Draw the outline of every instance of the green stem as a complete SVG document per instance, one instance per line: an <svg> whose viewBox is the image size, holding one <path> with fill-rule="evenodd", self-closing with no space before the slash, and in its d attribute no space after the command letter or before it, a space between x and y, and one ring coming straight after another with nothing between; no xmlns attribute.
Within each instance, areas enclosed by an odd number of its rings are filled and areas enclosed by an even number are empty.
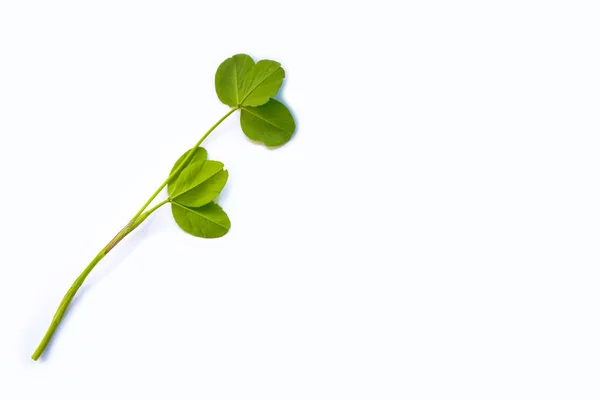
<svg viewBox="0 0 600 400"><path fill-rule="evenodd" d="M147 201L143 206L138 212L133 219L135 220L148 206L154 199L164 188L174 176L175 176L186 166L188 162L192 157L196 150L211 133L228 117L234 112L240 109L237 107L232 109L218 121L204 134L187 155L182 162L169 176L159 187Z"/></svg>
<svg viewBox="0 0 600 400"><path fill-rule="evenodd" d="M67 309L79 289L87 277L98 263L125 237L139 226L146 218L163 205L171 201L167 199L141 215L133 219L123 228L116 235L96 256L74 282L63 298L57 310L45 335L36 350L32 356L32 360L38 360L51 340Z"/></svg>
<svg viewBox="0 0 600 400"><path fill-rule="evenodd" d="M159 187L130 221L95 257L75 281L65 295L58 308L44 337L36 350L32 356L32 360L38 360L51 340L67 309L77 292L87 277L98 263L126 236L134 230L151 214L163 205L170 201L170 198L162 202L145 212L144 211L169 182L175 176L184 168L191 159L196 150L211 133L229 116L239 109L238 107L232 109L211 127L200 139L180 164Z"/></svg>

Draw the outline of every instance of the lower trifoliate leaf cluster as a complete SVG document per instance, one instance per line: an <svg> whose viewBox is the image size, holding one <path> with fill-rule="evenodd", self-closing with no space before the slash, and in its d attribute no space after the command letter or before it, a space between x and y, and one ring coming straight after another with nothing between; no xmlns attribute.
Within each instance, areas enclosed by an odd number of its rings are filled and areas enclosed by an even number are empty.
<svg viewBox="0 0 600 400"><path fill-rule="evenodd" d="M186 166L169 182L168 187L169 198L172 205L172 214L177 224L186 232L197 237L210 238L216 238L225 235L230 227L230 221L227 215L218 204L214 202L226 184L228 177L228 170L223 170L224 166L221 162L207 159L207 151L201 147L189 151L195 151ZM175 163L173 170L177 170L182 161L188 156L189 150Z"/></svg>

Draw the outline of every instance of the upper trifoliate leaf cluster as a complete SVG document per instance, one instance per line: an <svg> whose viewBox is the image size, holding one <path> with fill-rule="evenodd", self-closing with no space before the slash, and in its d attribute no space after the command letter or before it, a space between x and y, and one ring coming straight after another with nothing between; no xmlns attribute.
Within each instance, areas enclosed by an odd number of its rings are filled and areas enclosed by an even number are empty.
<svg viewBox="0 0 600 400"><path fill-rule="evenodd" d="M232 107L241 109L240 121L243 132L251 139L263 143L268 146L280 146L290 140L296 128L293 116L285 105L273 98L277 93L282 85L285 73L279 62L268 60L262 60L255 63L250 56L243 54L237 54L223 62L218 68L215 78L215 86L218 97L223 103Z"/></svg>

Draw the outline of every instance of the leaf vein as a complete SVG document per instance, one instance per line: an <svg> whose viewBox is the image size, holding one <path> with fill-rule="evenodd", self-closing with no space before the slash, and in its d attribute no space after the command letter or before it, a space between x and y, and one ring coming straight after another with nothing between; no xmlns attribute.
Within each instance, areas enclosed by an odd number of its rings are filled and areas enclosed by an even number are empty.
<svg viewBox="0 0 600 400"><path fill-rule="evenodd" d="M289 131L279 126L271 121L263 117L262 116L251 111L247 108L246 107L242 107L243 110L260 119L280 130L287 133Z"/></svg>
<svg viewBox="0 0 600 400"><path fill-rule="evenodd" d="M184 209L209 221L214 224L219 226L225 229L230 229L226 226L222 225L219 223L196 211L172 200L172 204L176 205L183 209Z"/></svg>
<svg viewBox="0 0 600 400"><path fill-rule="evenodd" d="M265 81L276 72L280 69L282 68L280 67L279 67L276 69L268 75L252 88L246 95L238 104L242 104L253 92L255 90Z"/></svg>
<svg viewBox="0 0 600 400"><path fill-rule="evenodd" d="M236 104L239 104L239 92L238 88L237 69L237 64L234 59L234 70L233 68L234 74L234 83L236 98Z"/></svg>

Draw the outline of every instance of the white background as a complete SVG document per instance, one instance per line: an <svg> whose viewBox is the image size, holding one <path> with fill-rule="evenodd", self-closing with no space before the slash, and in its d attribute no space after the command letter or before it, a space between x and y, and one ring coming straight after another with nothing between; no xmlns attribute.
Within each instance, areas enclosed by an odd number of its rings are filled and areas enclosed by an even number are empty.
<svg viewBox="0 0 600 400"><path fill-rule="evenodd" d="M0 399L405 399L599 399L600 393L600 9L597 1L261 1L3 1L0 5ZM271 151L244 138L236 116L228 120L205 142L211 158L223 161L231 176L220 202L233 220L230 234L219 240L201 240L182 233L165 206L99 264L81 291L45 357L37 364L30 359L66 289L95 254L138 209L166 175L175 159L228 110L214 93L214 72L223 59L239 52L280 61L288 74L281 96L297 117L297 136L283 148Z"/></svg>

